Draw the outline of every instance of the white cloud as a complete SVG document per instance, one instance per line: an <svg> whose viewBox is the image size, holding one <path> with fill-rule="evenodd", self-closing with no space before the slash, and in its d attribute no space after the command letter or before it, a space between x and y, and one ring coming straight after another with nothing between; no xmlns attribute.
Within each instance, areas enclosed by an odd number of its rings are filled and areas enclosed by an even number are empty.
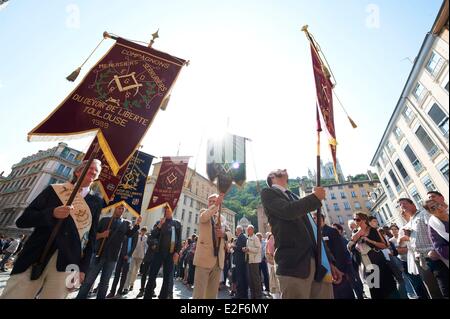
<svg viewBox="0 0 450 319"><path fill-rule="evenodd" d="M9 4L9 2L7 1L2 3L2 1L0 0L0 11L4 10Z"/></svg>

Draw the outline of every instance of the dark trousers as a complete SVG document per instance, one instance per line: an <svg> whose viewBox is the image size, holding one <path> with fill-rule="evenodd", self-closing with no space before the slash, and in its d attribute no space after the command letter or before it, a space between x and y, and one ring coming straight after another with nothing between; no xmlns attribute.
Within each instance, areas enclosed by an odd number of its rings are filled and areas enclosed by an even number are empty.
<svg viewBox="0 0 450 319"><path fill-rule="evenodd" d="M179 278L184 278L184 259L180 259L178 264L177 267L176 277Z"/></svg>
<svg viewBox="0 0 450 319"><path fill-rule="evenodd" d="M160 269L163 265L163 282L161 290L159 294L159 299L167 299L173 288L173 278L169 278L173 275L174 262L173 264L173 254L166 253L164 254L157 252L153 257L150 267L148 281L146 286L144 295L144 299L152 299L153 292L156 286L156 278ZM169 287L170 284L172 287Z"/></svg>
<svg viewBox="0 0 450 319"><path fill-rule="evenodd" d="M116 262L114 261L106 261L105 259L101 259L95 258L93 263L91 264L88 272L87 272L85 280L81 286L78 294L76 298L79 299L87 299L89 292L97 277L101 270L101 276L99 284L98 283L97 299L105 299L106 295L108 289L109 281L115 266Z"/></svg>
<svg viewBox="0 0 450 319"><path fill-rule="evenodd" d="M420 275L416 275L408 273L407 268L408 270L407 262L403 261L402 262L403 266L405 270L404 273L405 276L410 282L413 287L414 291L418 298L419 299L429 299L429 298L426 287L425 286Z"/></svg>
<svg viewBox="0 0 450 319"><path fill-rule="evenodd" d="M195 272L195 264L194 266L193 261L192 259L189 263L189 267L187 283L192 286L194 284Z"/></svg>
<svg viewBox="0 0 450 319"><path fill-rule="evenodd" d="M349 281L351 287L357 299L364 299L364 291L363 284L360 277L358 270L353 267L353 265L349 265L348 270L349 268L349 272L347 274Z"/></svg>
<svg viewBox="0 0 450 319"><path fill-rule="evenodd" d="M261 263L259 265L260 272L261 272L265 290L266 292L270 292L269 279L268 268L267 263L265 258L263 258Z"/></svg>
<svg viewBox="0 0 450 319"><path fill-rule="evenodd" d="M235 271L236 274L237 292L235 297L238 299L248 299L248 281L247 266L246 262L241 264L236 264Z"/></svg>
<svg viewBox="0 0 450 319"><path fill-rule="evenodd" d="M429 262L430 269L435 277L437 282L443 298L448 299L449 297L449 268L440 260L432 260L430 264Z"/></svg>
<svg viewBox="0 0 450 319"><path fill-rule="evenodd" d="M401 269L398 266L396 262L397 257L393 256L390 256L390 259L387 263L392 272L397 284L397 290L399 291L400 299L408 299L405 282L402 273Z"/></svg>
<svg viewBox="0 0 450 319"><path fill-rule="evenodd" d="M248 263L249 285L252 299L262 299L262 288L260 272L260 264L258 263Z"/></svg>
<svg viewBox="0 0 450 319"><path fill-rule="evenodd" d="M355 295L352 288L351 283L351 277L347 275L349 274L344 274L341 283L337 284L333 284L333 289L334 299L355 299Z"/></svg>
<svg viewBox="0 0 450 319"><path fill-rule="evenodd" d="M117 294L116 293L116 289L120 277L120 284L118 292L120 294L122 294L123 290L127 277L130 265L129 260L124 260L123 258L119 258L118 262L116 264L114 278L110 292L113 295ZM131 283L132 286L135 283Z"/></svg>
<svg viewBox="0 0 450 319"><path fill-rule="evenodd" d="M420 276L427 289L429 296L433 299L441 299L442 295L437 279L434 274L435 270L440 268L438 263L426 257L426 262L429 269L424 269L416 259L416 264L419 270Z"/></svg>
<svg viewBox="0 0 450 319"><path fill-rule="evenodd" d="M141 265L141 270L140 268L141 276L141 286L140 291L143 292L144 292L146 283L149 273L151 264L153 259L154 253L152 252L147 251L142 264Z"/></svg>
<svg viewBox="0 0 450 319"><path fill-rule="evenodd" d="M223 280L222 282L225 286L227 281L227 280L229 276L228 276L230 268L230 261L229 257L228 259L226 258L224 262L223 276Z"/></svg>
<svg viewBox="0 0 450 319"><path fill-rule="evenodd" d="M151 262L150 261L146 261L142 263L141 268L141 286L140 291L142 291L142 293L145 289L145 286L147 279L149 271L151 264Z"/></svg>

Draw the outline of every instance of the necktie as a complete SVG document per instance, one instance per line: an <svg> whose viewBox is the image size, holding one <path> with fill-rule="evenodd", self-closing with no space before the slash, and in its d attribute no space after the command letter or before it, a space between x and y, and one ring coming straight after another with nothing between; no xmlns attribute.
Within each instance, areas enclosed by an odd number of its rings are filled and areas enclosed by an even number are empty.
<svg viewBox="0 0 450 319"><path fill-rule="evenodd" d="M175 250L175 239L176 241L175 234L176 236L175 231L175 227L173 226L171 226L171 238L170 249L170 253L173 253Z"/></svg>
<svg viewBox="0 0 450 319"><path fill-rule="evenodd" d="M132 246L132 237L128 238L128 244L127 251L127 255L130 255Z"/></svg>
<svg viewBox="0 0 450 319"><path fill-rule="evenodd" d="M324 278L324 281L331 282L332 282L331 267L327 256L326 253L323 241L321 243L321 255L322 265L327 271L327 273ZM314 237L314 241L317 245L316 239L317 241L317 226L312 217L308 212L307 217L312 229L313 229ZM298 200L297 196L295 194L288 190L285 191L285 192L291 201Z"/></svg>

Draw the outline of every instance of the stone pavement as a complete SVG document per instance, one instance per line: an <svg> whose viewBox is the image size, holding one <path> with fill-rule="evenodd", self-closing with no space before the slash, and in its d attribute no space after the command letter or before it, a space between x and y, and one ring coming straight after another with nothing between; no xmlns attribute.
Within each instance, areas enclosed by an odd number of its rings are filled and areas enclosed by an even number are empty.
<svg viewBox="0 0 450 319"><path fill-rule="evenodd" d="M180 281L174 279L173 299L192 299L192 290ZM140 284L140 278L139 276L134 285L134 290L130 292L125 296L120 297L120 299L135 299L139 292ZM6 272L0 272L0 296L4 288L9 277L10 271ZM224 288L219 291L219 299L230 299L227 289ZM155 292L157 296L162 286L162 277L157 277L157 284ZM76 298L77 292L74 292L69 294L68 299ZM110 287L113 280L113 276L110 281ZM94 285L97 286L98 281L99 277ZM89 299L93 299L96 297L94 296Z"/></svg>

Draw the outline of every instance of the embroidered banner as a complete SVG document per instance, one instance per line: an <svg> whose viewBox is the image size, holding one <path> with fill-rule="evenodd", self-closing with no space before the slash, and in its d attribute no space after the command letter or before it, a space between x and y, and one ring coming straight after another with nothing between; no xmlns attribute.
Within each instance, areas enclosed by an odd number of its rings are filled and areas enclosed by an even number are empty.
<svg viewBox="0 0 450 319"><path fill-rule="evenodd" d="M311 45L311 51L314 75L315 79L317 98L318 106L321 112L323 120L325 124L330 137L329 142L333 163L334 174L337 182L339 181L337 174L336 164L337 162L336 156L337 146L335 126L334 122L333 99L332 93L333 85L331 81L329 71L321 60L312 44ZM318 125L320 125L319 121Z"/></svg>
<svg viewBox="0 0 450 319"><path fill-rule="evenodd" d="M126 165L139 145L142 139L160 108L168 97L170 92L185 61L160 51L119 38L116 42L88 73L81 82L51 114L28 134L28 140L46 140L65 139L69 136L81 136L95 132L105 157L114 175L118 174L119 170Z"/></svg>
<svg viewBox="0 0 450 319"><path fill-rule="evenodd" d="M207 174L210 180L213 182L217 179L218 186L220 193L227 193L233 182L233 181L240 186L246 181L246 150L245 146L246 138L235 135L227 134L223 138L217 139L209 139L207 145Z"/></svg>
<svg viewBox="0 0 450 319"><path fill-rule="evenodd" d="M140 215L145 188L148 175L151 164L154 157L144 152L136 151L134 155L131 159L121 179L120 183L117 187L111 200L107 207L102 210L104 211L113 208L122 204L132 213L137 216Z"/></svg>
<svg viewBox="0 0 450 319"><path fill-rule="evenodd" d="M177 204L182 191L189 160L189 157L163 157L163 159L156 183L149 203L148 210L153 210L168 205L172 211L177 205Z"/></svg>

